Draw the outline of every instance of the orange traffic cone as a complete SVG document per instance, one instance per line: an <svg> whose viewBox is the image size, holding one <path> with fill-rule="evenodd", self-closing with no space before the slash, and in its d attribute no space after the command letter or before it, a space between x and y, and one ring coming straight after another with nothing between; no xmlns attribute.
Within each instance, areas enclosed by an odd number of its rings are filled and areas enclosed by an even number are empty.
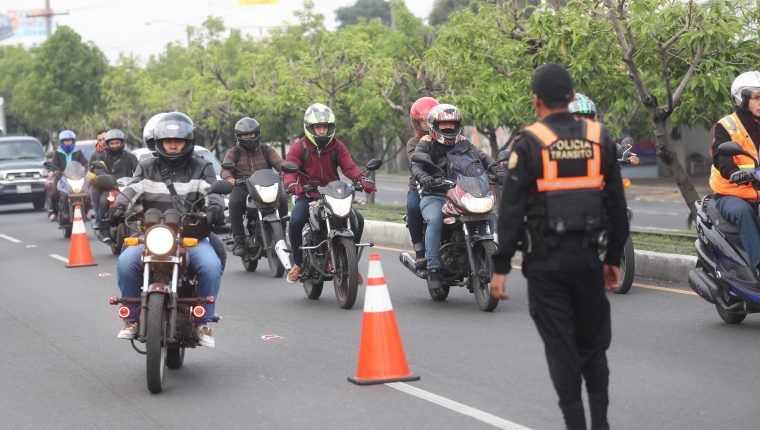
<svg viewBox="0 0 760 430"><path fill-rule="evenodd" d="M92 256L80 206L78 204L75 209L70 245L69 260L66 267L68 268L88 266L92 266L96 265Z"/></svg>
<svg viewBox="0 0 760 430"><path fill-rule="evenodd" d="M370 255L367 284L365 296L362 330L357 372L355 377L349 377L348 380L358 385L367 385L391 382L420 380L420 377L411 375L407 363L383 272L378 254L374 253Z"/></svg>

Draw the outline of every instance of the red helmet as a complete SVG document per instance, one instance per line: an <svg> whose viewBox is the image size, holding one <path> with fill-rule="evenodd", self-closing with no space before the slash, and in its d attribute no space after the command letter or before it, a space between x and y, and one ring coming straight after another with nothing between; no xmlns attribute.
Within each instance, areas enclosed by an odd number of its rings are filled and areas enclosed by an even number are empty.
<svg viewBox="0 0 760 430"><path fill-rule="evenodd" d="M431 108L439 104L439 103L436 99L429 97L422 97L414 102L410 111L410 116L411 122L417 134L422 137L429 133L420 127L420 121L426 121Z"/></svg>

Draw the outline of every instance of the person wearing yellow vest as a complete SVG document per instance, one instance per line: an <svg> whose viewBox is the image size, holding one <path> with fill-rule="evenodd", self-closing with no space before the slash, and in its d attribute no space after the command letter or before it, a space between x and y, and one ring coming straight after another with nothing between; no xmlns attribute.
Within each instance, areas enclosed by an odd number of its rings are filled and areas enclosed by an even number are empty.
<svg viewBox="0 0 760 430"><path fill-rule="evenodd" d="M621 276L619 266L624 244L629 233L626 205L616 146L598 121L572 116L567 105L574 98L573 80L563 65L545 64L534 73L531 83L534 107L541 120L526 127L513 146L508 163L508 172L504 181L498 223L499 250L493 257L494 269L491 294L502 299L510 298L504 289L512 258L517 249L523 250L522 271L528 282L528 296L530 313L544 343L550 375L559 398L559 405L568 429L587 429L581 393L583 379L588 393L592 430L610 429L607 419L609 372L606 355L611 340L610 305L604 293L617 285Z"/></svg>
<svg viewBox="0 0 760 430"><path fill-rule="evenodd" d="M715 125L711 151L713 155L713 164L710 177L710 187L715 194L717 207L722 217L737 227L742 244L757 272L760 272L760 230L758 226L757 212L760 201L760 192L747 182L752 178L755 167L755 161L745 156L723 156L717 153L717 147L724 142L735 141L757 160L760 141L760 71L750 71L741 74L735 79L731 87L731 95L736 107L733 113L722 118Z"/></svg>

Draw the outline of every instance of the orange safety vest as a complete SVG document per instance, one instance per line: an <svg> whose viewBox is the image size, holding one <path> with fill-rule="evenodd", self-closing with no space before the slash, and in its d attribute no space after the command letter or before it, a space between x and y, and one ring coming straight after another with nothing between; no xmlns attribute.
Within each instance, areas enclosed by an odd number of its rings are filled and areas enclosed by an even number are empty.
<svg viewBox="0 0 760 430"><path fill-rule="evenodd" d="M547 126L540 122L536 122L524 128L537 138L542 145L541 150L542 154L543 170L542 178L537 179L537 192L542 192L560 190L587 189L591 188L600 189L604 188L604 178L601 171L601 154L600 145L602 133L602 124L594 120L583 119L586 123L586 133L585 140L592 143L593 151L593 156L587 160L587 175L571 177L558 177L557 160L550 160L550 148L559 140L555 133Z"/></svg>
<svg viewBox="0 0 760 430"><path fill-rule="evenodd" d="M709 183L712 190L718 194L734 196L755 202L759 200L758 191L754 189L751 184L738 185L730 183L729 180L723 177L718 169L713 165L711 169L711 173ZM722 125L730 135L732 141L739 143L742 148L757 159L758 155L756 147L754 143L735 112L722 118L718 123ZM743 155L733 156L733 160L739 169L750 169L755 168L755 161L748 157Z"/></svg>

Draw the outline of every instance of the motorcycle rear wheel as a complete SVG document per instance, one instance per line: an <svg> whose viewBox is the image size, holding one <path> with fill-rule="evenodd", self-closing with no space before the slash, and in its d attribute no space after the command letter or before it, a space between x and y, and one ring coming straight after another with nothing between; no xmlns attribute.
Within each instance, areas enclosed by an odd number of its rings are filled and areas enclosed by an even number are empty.
<svg viewBox="0 0 760 430"><path fill-rule="evenodd" d="M70 238L72 233L72 226L70 225L63 228L63 234L64 238Z"/></svg>
<svg viewBox="0 0 760 430"><path fill-rule="evenodd" d="M280 278L285 274L285 269L276 252L275 246L280 240L284 240L284 236L281 223L279 222L271 223L267 222L263 227L268 229L269 236L271 239L271 246L267 250L267 258L270 271L274 278Z"/></svg>
<svg viewBox="0 0 760 430"><path fill-rule="evenodd" d="M635 271L635 250L630 235L624 246L624 251L621 260L620 268L621 274L621 283L615 288L612 291L617 294L626 294L631 288L633 283Z"/></svg>
<svg viewBox="0 0 760 430"><path fill-rule="evenodd" d="M146 337L146 367L147 383L149 391L154 394L158 394L162 391L165 375L167 350L165 341L166 331L166 321L164 316L165 312L164 307L165 295L153 293L148 297L148 314L146 319L147 323L145 335Z"/></svg>
<svg viewBox="0 0 760 430"><path fill-rule="evenodd" d="M185 347L177 346L167 347L166 364L169 369L179 369L183 366L185 350Z"/></svg>
<svg viewBox="0 0 760 430"><path fill-rule="evenodd" d="M474 259L477 267L471 268L469 280L477 303L480 309L485 312L491 312L496 308L499 302L499 298L494 298L491 294L490 278L493 273L493 266L492 257L497 251L497 245L492 241L482 241L475 244L473 251ZM482 267L488 275L488 280L484 282L482 278L475 274L481 271Z"/></svg>
<svg viewBox="0 0 760 430"><path fill-rule="evenodd" d="M256 270L258 263L258 259L253 259L246 255L241 256L241 258L244 269L248 272L253 272Z"/></svg>
<svg viewBox="0 0 760 430"><path fill-rule="evenodd" d="M433 290L428 289L428 291L431 297L434 301L445 301L447 298L449 294L450 290L450 286L446 285L439 289Z"/></svg>
<svg viewBox="0 0 760 430"><path fill-rule="evenodd" d="M317 281L313 279L310 279L303 282L303 287L307 297L314 300L318 299L321 295L323 289L323 285L324 281L323 280Z"/></svg>
<svg viewBox="0 0 760 430"><path fill-rule="evenodd" d="M736 312L726 311L720 304L716 303L716 309L719 315L723 321L729 324L738 324L742 322L746 317L748 314L742 311Z"/></svg>

